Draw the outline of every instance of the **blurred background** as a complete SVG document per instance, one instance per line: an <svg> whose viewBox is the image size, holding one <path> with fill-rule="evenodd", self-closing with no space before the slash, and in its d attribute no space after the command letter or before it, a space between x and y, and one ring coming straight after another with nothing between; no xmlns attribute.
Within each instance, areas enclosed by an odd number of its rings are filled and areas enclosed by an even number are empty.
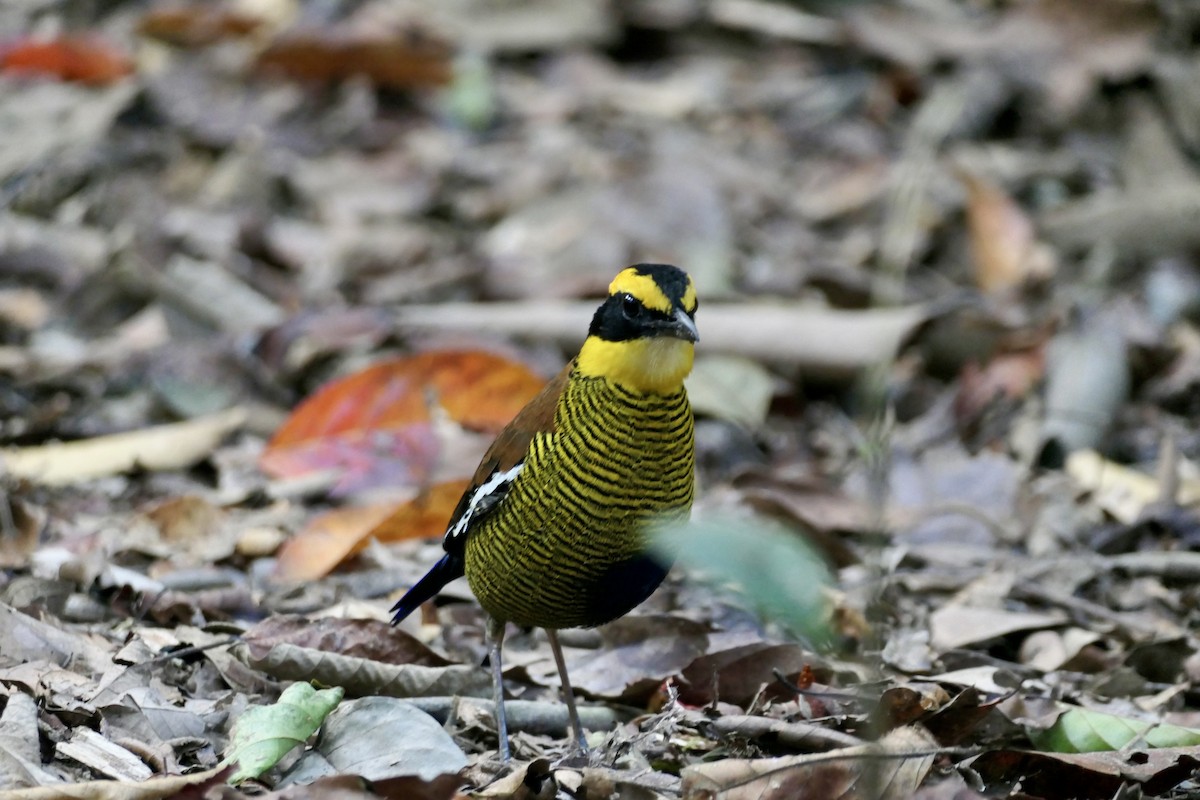
<svg viewBox="0 0 1200 800"><path fill-rule="evenodd" d="M1194 670L1195 587L1178 583L1198 546L1200 367L1200 5L1182 0L915 0L888 2L749 0L312 0L132 1L6 0L0 4L0 424L6 504L0 546L4 600L79 621L109 621L115 597L161 625L330 608L383 619L386 595L423 573L464 478L498 427L572 355L611 276L630 262L670 261L693 274L701 296L699 361L689 387L699 417L700 515L754 513L785 521L832 564L844 593L833 599L826 632L873 666L911 672L998 659L1033 670L1128 671L1123 697L1150 695ZM704 593L675 586L652 609L736 631L753 625ZM1164 668L1135 650L1164 636L1183 637ZM787 586L755 601L789 624ZM454 619L476 627L458 652L478 654L478 619L451 604ZM1142 616L1096 623L1098 607ZM320 386L360 376L306 407ZM371 416L394 391L409 405ZM629 700L629 684L591 692Z"/></svg>

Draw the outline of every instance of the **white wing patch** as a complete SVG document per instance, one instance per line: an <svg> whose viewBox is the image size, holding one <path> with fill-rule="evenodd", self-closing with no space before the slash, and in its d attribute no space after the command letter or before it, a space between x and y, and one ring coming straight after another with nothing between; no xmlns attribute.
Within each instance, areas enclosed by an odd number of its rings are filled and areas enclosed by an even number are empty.
<svg viewBox="0 0 1200 800"><path fill-rule="evenodd" d="M470 527L475 515L492 507L503 497L524 466L523 460L505 472L496 472L485 482L478 487L471 496L467 508L445 535L445 542L450 542L465 534Z"/></svg>

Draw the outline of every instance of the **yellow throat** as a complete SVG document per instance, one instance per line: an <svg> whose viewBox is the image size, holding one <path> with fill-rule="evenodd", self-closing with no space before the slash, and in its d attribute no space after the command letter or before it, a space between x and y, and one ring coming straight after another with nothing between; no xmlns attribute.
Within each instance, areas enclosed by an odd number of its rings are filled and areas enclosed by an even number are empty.
<svg viewBox="0 0 1200 800"><path fill-rule="evenodd" d="M669 394L678 391L693 367L694 344L680 339L664 337L612 342L590 335L584 342L576 362L577 373L586 377L602 377L628 390L642 393Z"/></svg>

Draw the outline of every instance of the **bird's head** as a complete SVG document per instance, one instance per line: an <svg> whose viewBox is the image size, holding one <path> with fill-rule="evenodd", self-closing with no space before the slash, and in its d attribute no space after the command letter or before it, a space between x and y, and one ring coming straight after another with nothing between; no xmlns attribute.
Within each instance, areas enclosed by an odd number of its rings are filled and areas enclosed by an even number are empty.
<svg viewBox="0 0 1200 800"><path fill-rule="evenodd" d="M674 266L659 264L638 264L621 271L609 286L609 295L594 315L588 335L576 362L578 373L591 377L602 377L633 391L663 394L677 391L693 366L694 346L699 337L694 317L698 304L694 285L686 272Z"/></svg>

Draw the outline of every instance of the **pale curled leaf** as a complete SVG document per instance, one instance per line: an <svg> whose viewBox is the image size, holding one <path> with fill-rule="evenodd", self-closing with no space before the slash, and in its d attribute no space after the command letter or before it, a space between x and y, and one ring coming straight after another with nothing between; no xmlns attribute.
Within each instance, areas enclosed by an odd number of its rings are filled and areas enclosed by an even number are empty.
<svg viewBox="0 0 1200 800"><path fill-rule="evenodd" d="M951 649L1003 636L1017 631L1040 629L1065 624L1070 620L1067 614L1061 611L1037 612L1020 612L1001 609L968 607L960 605L952 605L937 610L930 616L931 646L940 651Z"/></svg>
<svg viewBox="0 0 1200 800"><path fill-rule="evenodd" d="M318 729L325 718L342 699L344 691L340 686L317 691L311 684L298 682L288 687L274 705L251 708L238 719L233 728L225 762L238 765L237 771L229 781L234 783L261 775L273 766L294 747L301 745Z"/></svg>
<svg viewBox="0 0 1200 800"><path fill-rule="evenodd" d="M209 455L224 437L242 425L246 417L245 410L234 408L210 416L128 432L63 443L57 443L25 448L11 448L0 451L0 470L10 475L50 485L62 485L114 475L137 468L152 470L167 470L187 467Z"/></svg>
<svg viewBox="0 0 1200 800"><path fill-rule="evenodd" d="M12 788L55 784L59 779L42 768L39 744L37 702L30 696L20 692L15 692L8 696L4 709L0 716L0 787Z"/></svg>
<svg viewBox="0 0 1200 800"><path fill-rule="evenodd" d="M1066 471L1083 488L1092 493L1105 511L1124 524L1132 524L1140 517L1146 506L1158 502L1168 503L1173 502L1186 507L1200 502L1200 480L1193 475L1179 475L1176 497L1163 497L1163 482L1159 478L1107 459L1093 450L1080 450L1071 454L1066 460Z"/></svg>
<svg viewBox="0 0 1200 800"><path fill-rule="evenodd" d="M692 372L686 382L689 400L695 413L738 424L752 430L759 428L764 422L775 391L775 380L763 366L748 359L731 356L710 356L697 358Z"/></svg>
<svg viewBox="0 0 1200 800"><path fill-rule="evenodd" d="M281 642L263 651L240 647L234 651L250 665L278 679L313 680L330 685L338 685L354 696L377 694L399 697L450 695L486 697L490 695L490 681L487 671L476 667L458 665L430 667L411 664L389 665L361 658L330 653Z"/></svg>

